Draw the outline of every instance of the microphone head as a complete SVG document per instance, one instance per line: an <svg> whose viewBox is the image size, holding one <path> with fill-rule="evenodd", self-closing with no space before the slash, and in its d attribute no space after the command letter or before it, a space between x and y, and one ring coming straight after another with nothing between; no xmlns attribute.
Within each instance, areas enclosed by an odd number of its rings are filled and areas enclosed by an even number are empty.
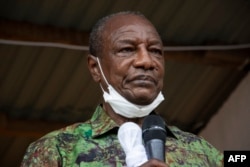
<svg viewBox="0 0 250 167"><path fill-rule="evenodd" d="M165 144L167 134L165 126L165 123L163 119L158 115L148 115L144 120L142 126L142 135L144 143L146 143L150 140L155 139L159 139L163 141Z"/></svg>

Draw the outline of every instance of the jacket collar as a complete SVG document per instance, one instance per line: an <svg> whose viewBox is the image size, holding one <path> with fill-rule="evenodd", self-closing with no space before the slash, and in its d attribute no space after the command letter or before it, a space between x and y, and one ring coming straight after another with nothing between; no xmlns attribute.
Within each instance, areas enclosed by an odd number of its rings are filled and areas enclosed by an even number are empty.
<svg viewBox="0 0 250 167"><path fill-rule="evenodd" d="M119 125L113 120L109 117L103 109L101 105L98 105L90 121L92 128L92 137L95 138L96 138L104 134L109 133L117 134L119 127ZM172 137L176 139L178 139L177 138L169 128L166 124L167 136L168 137ZM150 114L156 114L154 111Z"/></svg>

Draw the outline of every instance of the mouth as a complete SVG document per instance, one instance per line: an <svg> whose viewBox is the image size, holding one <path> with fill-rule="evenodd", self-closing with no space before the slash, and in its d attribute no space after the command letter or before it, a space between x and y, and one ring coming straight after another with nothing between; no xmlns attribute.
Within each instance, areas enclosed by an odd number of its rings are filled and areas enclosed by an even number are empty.
<svg viewBox="0 0 250 167"><path fill-rule="evenodd" d="M134 77L131 79L131 82L139 86L143 86L144 87L154 85L156 85L157 82L156 81L154 78L148 75L138 75Z"/></svg>

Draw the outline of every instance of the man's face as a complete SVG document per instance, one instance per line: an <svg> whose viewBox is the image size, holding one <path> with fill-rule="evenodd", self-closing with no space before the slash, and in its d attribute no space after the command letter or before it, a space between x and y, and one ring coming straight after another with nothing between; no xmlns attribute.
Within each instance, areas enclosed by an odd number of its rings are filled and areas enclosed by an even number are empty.
<svg viewBox="0 0 250 167"><path fill-rule="evenodd" d="M146 20L140 17L132 15L121 15L113 18L107 23L104 29L103 36L104 41L102 53L99 53L101 58L100 61L104 74L110 84L125 98L133 103L140 105L145 105L151 103L156 97L163 87L164 67L164 59L162 42L154 27ZM105 89L106 85L102 77L101 82Z"/></svg>

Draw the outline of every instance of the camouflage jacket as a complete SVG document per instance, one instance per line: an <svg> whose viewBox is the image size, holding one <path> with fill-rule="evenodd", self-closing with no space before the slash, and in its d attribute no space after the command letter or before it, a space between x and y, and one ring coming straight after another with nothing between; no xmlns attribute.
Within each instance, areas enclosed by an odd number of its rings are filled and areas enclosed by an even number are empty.
<svg viewBox="0 0 250 167"><path fill-rule="evenodd" d="M126 166L125 161L125 153L120 145L117 137L118 125L103 111L102 107L98 106L91 119L83 123L77 123L62 129L50 133L32 143L27 149L22 162L21 167L54 167L58 166L65 167L102 167L106 166L113 167L117 167ZM210 166L214 167L219 166L223 166L223 155L211 145L202 138L187 132L184 132L173 126L169 126L167 130L170 132L167 138L166 145L166 162L171 166L198 166L203 167Z"/></svg>

